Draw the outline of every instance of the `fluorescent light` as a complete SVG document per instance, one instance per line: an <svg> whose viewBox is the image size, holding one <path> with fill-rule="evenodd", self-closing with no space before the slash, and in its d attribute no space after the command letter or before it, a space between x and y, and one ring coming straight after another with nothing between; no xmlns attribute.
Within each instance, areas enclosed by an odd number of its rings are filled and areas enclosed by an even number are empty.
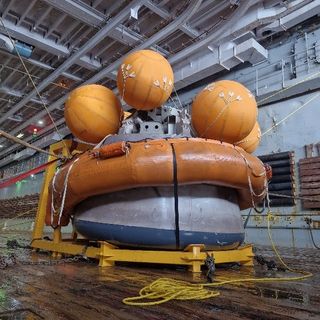
<svg viewBox="0 0 320 320"><path fill-rule="evenodd" d="M25 135L23 133L19 133L16 137L19 138L21 138Z"/></svg>
<svg viewBox="0 0 320 320"><path fill-rule="evenodd" d="M38 120L38 124L41 125L45 124L44 123L43 120Z"/></svg>
<svg viewBox="0 0 320 320"><path fill-rule="evenodd" d="M1 144L0 143L0 148L3 148L5 146Z"/></svg>

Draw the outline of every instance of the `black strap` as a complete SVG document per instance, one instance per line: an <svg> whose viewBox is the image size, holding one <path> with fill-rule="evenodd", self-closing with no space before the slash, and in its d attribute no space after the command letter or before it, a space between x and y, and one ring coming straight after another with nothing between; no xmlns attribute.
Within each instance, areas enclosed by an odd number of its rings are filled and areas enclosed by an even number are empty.
<svg viewBox="0 0 320 320"><path fill-rule="evenodd" d="M171 143L172 152L173 158L173 174L174 194L174 201L175 221L175 228L176 248L180 248L180 236L179 217L179 204L178 187L177 168L177 163L175 149L173 144Z"/></svg>

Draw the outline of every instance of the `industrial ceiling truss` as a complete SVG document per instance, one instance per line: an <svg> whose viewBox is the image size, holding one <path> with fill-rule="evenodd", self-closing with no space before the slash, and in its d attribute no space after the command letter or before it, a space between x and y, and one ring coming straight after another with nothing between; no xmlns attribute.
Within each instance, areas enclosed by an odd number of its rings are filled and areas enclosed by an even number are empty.
<svg viewBox="0 0 320 320"><path fill-rule="evenodd" d="M81 84L100 83L116 91L116 78L117 70L124 56L134 50L152 48L168 58L175 72L175 88L179 90L224 70L229 70L236 66L246 62L254 65L268 59L268 51L263 45L265 38L278 34L320 13L320 0L294 0L290 1L262 0L119 0L34 0L27 1L10 0L0 0L0 129L39 146L46 146L55 136L54 127L43 105L44 102L52 117L63 134L68 134L63 117L63 105L70 91ZM17 152L24 153L23 147L0 137L0 166L6 165L14 152L17 161ZM41 94L41 99L30 80L30 76Z"/></svg>

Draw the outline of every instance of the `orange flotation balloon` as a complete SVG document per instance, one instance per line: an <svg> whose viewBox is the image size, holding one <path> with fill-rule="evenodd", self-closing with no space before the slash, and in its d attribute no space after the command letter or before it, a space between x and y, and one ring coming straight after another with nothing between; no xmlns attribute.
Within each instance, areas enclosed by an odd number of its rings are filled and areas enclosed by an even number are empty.
<svg viewBox="0 0 320 320"><path fill-rule="evenodd" d="M168 61L160 54L151 50L140 50L127 56L119 68L117 78L117 84L120 95L129 105L139 110L150 110L161 106L170 96L173 88L174 78L172 69Z"/></svg>
<svg viewBox="0 0 320 320"><path fill-rule="evenodd" d="M90 84L90 85L81 86L72 91L66 101L64 114L67 125L73 134L82 141L92 143L97 143L103 139L106 135L117 133L120 126L123 115L123 113L119 99L115 95L111 90L101 85Z"/></svg>
<svg viewBox="0 0 320 320"><path fill-rule="evenodd" d="M235 143L245 138L252 130L257 118L257 105L254 97L248 89L238 82L227 80L223 80L210 84L197 95L192 105L192 125L199 137L214 139L230 143Z"/></svg>
<svg viewBox="0 0 320 320"><path fill-rule="evenodd" d="M242 140L236 143L236 145L242 148L247 152L249 153L253 153L257 148L259 145L261 138L261 132L260 127L258 122L256 122L252 130L247 137L246 137Z"/></svg>

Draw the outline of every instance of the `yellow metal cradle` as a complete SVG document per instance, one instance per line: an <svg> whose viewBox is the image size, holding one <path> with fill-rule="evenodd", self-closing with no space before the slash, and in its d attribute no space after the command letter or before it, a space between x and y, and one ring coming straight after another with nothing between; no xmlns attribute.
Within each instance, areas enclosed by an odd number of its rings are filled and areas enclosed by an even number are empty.
<svg viewBox="0 0 320 320"><path fill-rule="evenodd" d="M39 249L53 252L52 256L59 259L63 255L84 255L90 258L99 259L99 267L111 267L117 262L152 263L182 265L188 266L188 269L193 272L201 272L201 266L205 264L206 254L213 255L215 264L228 263L236 262L246 266L253 266L253 256L252 245L245 245L233 250L217 251L210 251L206 252L204 244L191 244L183 251L144 250L126 249L119 248L105 241L94 242L89 240L89 245L85 244L81 240L77 240L75 234L68 239L62 239L61 226L53 230L53 241L43 239L44 233L46 209L49 183L53 177L57 167L57 161L48 166L45 172L44 179L40 196L39 204L34 226L31 245L35 249ZM50 153L54 154L67 155L66 147L70 148L72 141L67 140L50 145ZM84 144L78 144L76 153L89 149L89 146ZM49 156L49 161L54 160L54 156Z"/></svg>

